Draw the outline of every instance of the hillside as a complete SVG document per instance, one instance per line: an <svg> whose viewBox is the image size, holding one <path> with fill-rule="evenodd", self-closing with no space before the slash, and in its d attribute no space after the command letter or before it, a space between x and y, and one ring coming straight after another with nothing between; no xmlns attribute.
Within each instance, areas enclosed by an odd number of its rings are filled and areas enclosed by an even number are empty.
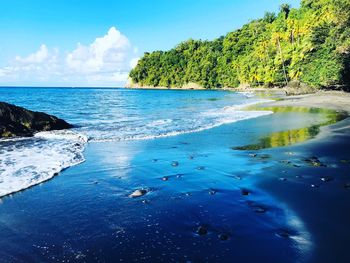
<svg viewBox="0 0 350 263"><path fill-rule="evenodd" d="M190 40L181 43L169 51L157 51L150 53L145 53L129 76L134 86L173 87L183 87L190 83L194 83L206 88L236 87L242 84L248 84L252 86L283 86L293 80L318 88L331 87L338 87L345 88L350 86L350 0L301 0L301 8L295 9L286 4L282 5L278 14L267 12L262 19L254 20L239 29L212 41Z"/></svg>

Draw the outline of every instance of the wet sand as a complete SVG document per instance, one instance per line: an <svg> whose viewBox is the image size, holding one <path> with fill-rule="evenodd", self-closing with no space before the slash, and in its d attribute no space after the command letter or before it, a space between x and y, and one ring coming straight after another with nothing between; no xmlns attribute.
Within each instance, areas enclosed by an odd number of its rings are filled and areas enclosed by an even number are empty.
<svg viewBox="0 0 350 263"><path fill-rule="evenodd" d="M282 106L305 107L309 107L333 109L333 110L350 112L350 93L343 92L337 91L320 91L313 94L299 95L293 96L283 97L283 100L276 101L267 105L269 106Z"/></svg>

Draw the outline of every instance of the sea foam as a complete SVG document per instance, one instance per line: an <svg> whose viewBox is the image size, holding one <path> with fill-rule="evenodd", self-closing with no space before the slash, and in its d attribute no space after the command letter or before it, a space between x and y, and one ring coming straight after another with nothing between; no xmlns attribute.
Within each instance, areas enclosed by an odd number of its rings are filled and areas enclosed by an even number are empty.
<svg viewBox="0 0 350 263"><path fill-rule="evenodd" d="M42 132L35 135L36 137L24 139L22 138L16 141L12 140L4 140L0 141L0 196L7 195L22 190L50 179L64 169L80 163L84 161L83 151L87 138L83 135L68 131L53 131L51 132Z"/></svg>

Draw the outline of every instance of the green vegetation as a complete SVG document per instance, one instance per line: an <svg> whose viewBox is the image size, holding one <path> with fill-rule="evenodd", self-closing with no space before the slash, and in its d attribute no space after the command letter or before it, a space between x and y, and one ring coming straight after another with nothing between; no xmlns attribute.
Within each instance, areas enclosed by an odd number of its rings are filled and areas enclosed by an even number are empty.
<svg viewBox="0 0 350 263"><path fill-rule="evenodd" d="M195 83L206 88L236 87L242 84L248 84L253 87L260 86L285 86L288 82L299 83L305 83L310 86L319 88L326 87L350 86L350 0L302 0L300 9L293 9L287 4L282 5L278 14L267 12L264 18L252 21L241 28L213 41L189 40L168 51L157 51L150 53L145 53L143 58L139 60L138 64L130 73L131 80L137 85L144 86L182 87L190 83Z"/></svg>

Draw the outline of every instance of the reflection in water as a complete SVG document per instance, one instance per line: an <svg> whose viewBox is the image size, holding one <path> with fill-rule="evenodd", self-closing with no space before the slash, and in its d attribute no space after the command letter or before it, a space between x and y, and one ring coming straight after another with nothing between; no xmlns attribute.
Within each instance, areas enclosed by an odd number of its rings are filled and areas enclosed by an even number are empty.
<svg viewBox="0 0 350 263"><path fill-rule="evenodd" d="M292 107L264 107L263 110L273 111L275 113L286 113L290 112L307 113L321 114L326 121L322 122L318 124L303 128L271 133L269 136L261 138L258 143L232 148L235 150L258 150L268 148L280 147L285 146L291 145L296 143L300 143L315 137L320 131L320 127L333 124L346 118L347 114L342 112L342 113L333 110L316 108ZM247 110L256 110L258 107L251 107Z"/></svg>

